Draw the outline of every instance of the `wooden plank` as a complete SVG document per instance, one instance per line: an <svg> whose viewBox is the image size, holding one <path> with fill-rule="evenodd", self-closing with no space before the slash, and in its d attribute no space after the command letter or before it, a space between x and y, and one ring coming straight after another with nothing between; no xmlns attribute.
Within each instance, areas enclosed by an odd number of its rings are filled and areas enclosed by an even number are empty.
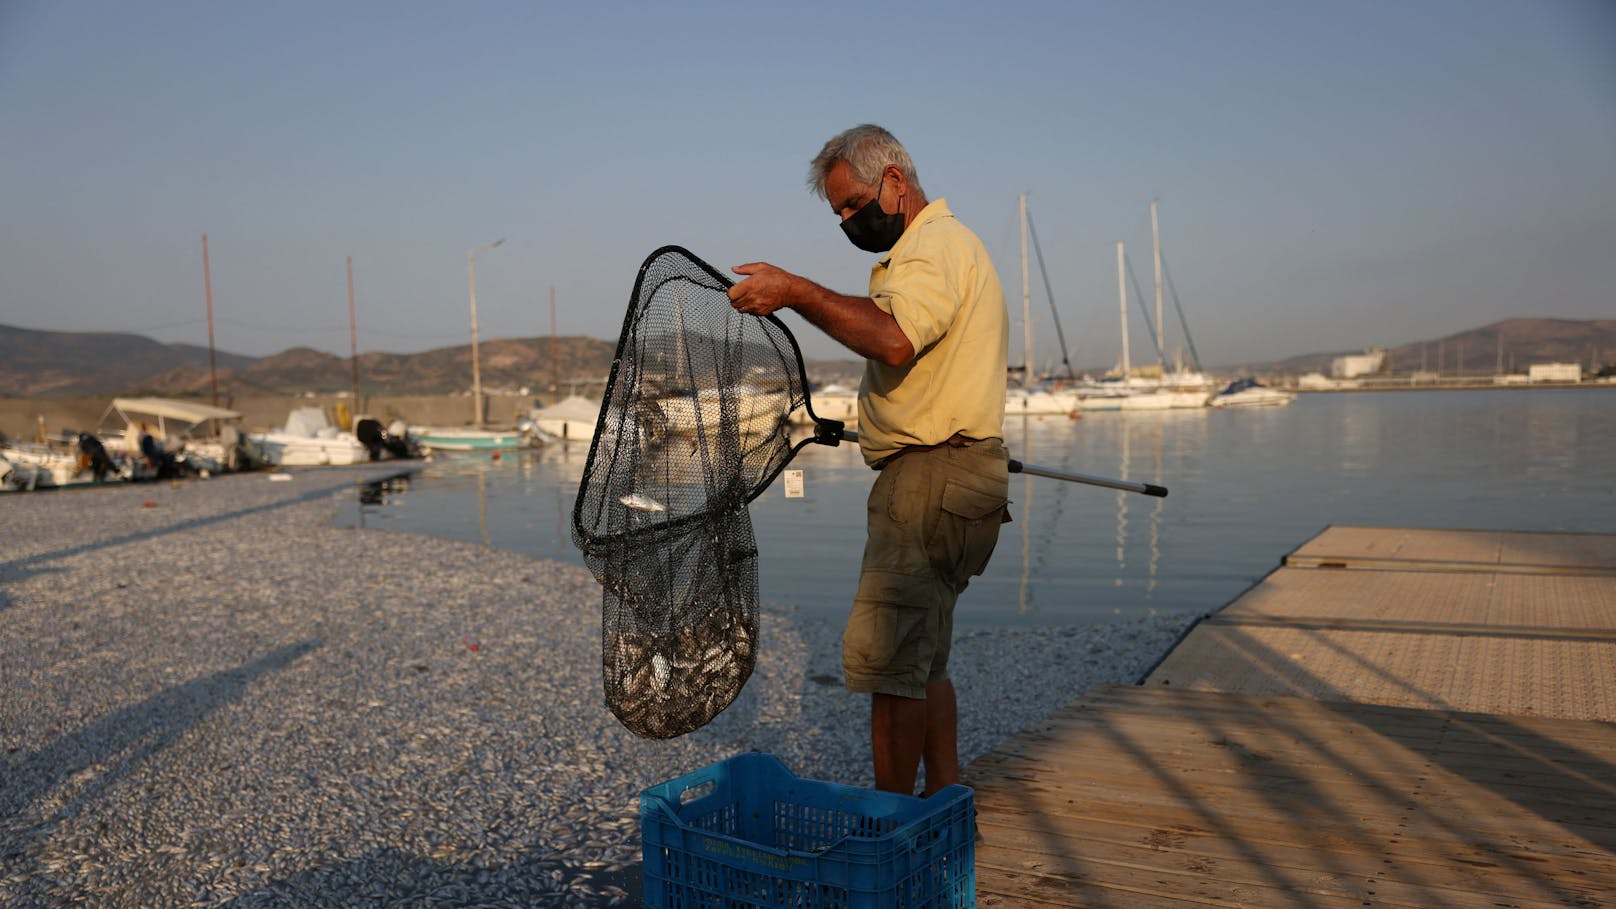
<svg viewBox="0 0 1616 909"><path fill-rule="evenodd" d="M1442 738L1467 747L1491 741L1518 754L1557 761L1593 760L1601 765L1616 760L1616 723L1537 716L1510 716L1458 711L1439 712L1357 702L1316 702L1306 699L1224 692L1215 695L1140 686L1103 686L1088 693L1084 699L1054 713L1045 723L1058 722L1069 713L1119 711L1138 719L1155 713L1174 722L1191 716L1206 721L1225 719L1238 722L1265 721L1272 725L1301 722L1336 732L1349 732L1367 727L1388 739L1416 743ZM1318 711L1316 703L1327 704L1328 710ZM1172 697L1162 697L1163 690L1172 692Z"/></svg>
<svg viewBox="0 0 1616 909"><path fill-rule="evenodd" d="M977 852L980 906L1260 907L1439 906L1457 909L1604 905L1616 891L1616 672L1616 536L1331 527L1292 553L1282 568L1192 631L1139 687L1103 687L965 767L965 782L976 787L983 841ZM1306 559L1378 567L1378 572L1289 567Z"/></svg>
<svg viewBox="0 0 1616 909"><path fill-rule="evenodd" d="M1364 904L1425 908L1433 905L1494 909L1500 900L1557 902L1566 897L1589 899L1616 885L1616 877L1609 875L1560 882L1498 872L1496 867L1414 865L1383 856L1365 857L1297 850L1279 844L1255 846L1243 840L1237 848L1202 854L1150 843L1118 843L1091 836L1076 825L1052 824L1039 829L989 827L987 844L978 851L978 868L989 867L998 875L1036 875L1053 877L1069 885L1100 879L1109 887L1143 894L1181 898L1191 896L1212 905L1236 892L1265 891L1329 905ZM1171 834L1156 842L1173 842Z"/></svg>
<svg viewBox="0 0 1616 909"><path fill-rule="evenodd" d="M1288 567L1381 569L1398 568L1428 571L1486 571L1510 573L1584 574L1594 576L1616 576L1616 535L1510 531L1431 530L1422 529L1336 525L1328 528L1283 558Z"/></svg>
<svg viewBox="0 0 1616 909"><path fill-rule="evenodd" d="M1196 628L1151 673L1145 684L1214 691L1280 695L1478 713L1543 716L1616 722L1616 675L1608 671L1616 662L1616 641L1569 638L1554 640L1439 634L1420 634L1207 621Z"/></svg>
<svg viewBox="0 0 1616 909"><path fill-rule="evenodd" d="M1215 615L1219 621L1263 616L1303 619L1394 623L1413 622L1425 625L1499 626L1504 629L1616 632L1616 583L1603 578L1506 575L1490 572L1441 576L1419 571L1334 572L1280 567Z"/></svg>
<svg viewBox="0 0 1616 909"><path fill-rule="evenodd" d="M1500 753L1477 758L1465 753L1410 754L1388 762L1376 754L1341 754L1316 743L1303 743L1297 752L1283 749L1298 742L1281 733L1266 737L1182 734L1172 729L1158 735L1140 734L1136 726L1117 747L1091 743L1061 746L1059 739L1038 740L1018 739L1000 744L988 765L1004 773L1036 773L1069 768L1086 776L1131 770L1138 761L1137 748L1147 744L1152 763L1208 785L1281 785L1303 773L1316 780L1347 776L1360 785L1369 780L1386 786L1407 781L1407 773L1418 773L1422 790L1434 797L1453 791L1468 793L1478 785L1518 802L1531 802L1542 815L1564 806L1570 812L1566 815L1616 829L1616 795L1607 776L1612 765L1588 763L1587 768L1551 767L1523 769L1515 758Z"/></svg>
<svg viewBox="0 0 1616 909"><path fill-rule="evenodd" d="M1461 907L1594 905L1616 889L1616 814L1615 729L1605 724L1541 720L1505 722L1498 718L1266 697L1118 687L1099 690L1035 730L1017 736L966 768L966 782L975 786L985 841L977 853L980 906L1444 906ZM1592 750L1561 742L1591 727ZM1565 765L1541 756L1549 748L1576 761ZM1439 734L1415 734L1422 725Z"/></svg>
<svg viewBox="0 0 1616 909"><path fill-rule="evenodd" d="M1438 794L1416 789L1376 792L1369 788L1349 788L1317 778L1301 777L1284 786L1276 782L1212 785L1140 766L1131 773L1095 773L1092 784L1048 781L1068 774L1004 772L977 782L982 815L991 817L998 811L1067 816L1110 816L1117 811L1162 823L1175 819L1258 838L1275 825L1317 829L1339 839L1367 843L1390 841L1409 825L1419 827L1424 847L1495 852L1497 843L1507 841L1515 849L1573 862L1588 859L1608 868L1616 832L1607 819L1561 807L1562 817L1546 817L1536 812L1537 803L1517 804L1476 789Z"/></svg>
<svg viewBox="0 0 1616 909"><path fill-rule="evenodd" d="M1258 862L1291 872L1323 872L1372 881L1386 880L1460 890L1472 887L1477 874L1492 874L1496 868L1531 869L1543 861L1543 856L1513 847L1509 850L1456 847L1412 850L1399 849L1395 838L1372 837L1350 838L1309 825L1279 824L1231 836L1228 831L1164 818L1157 824L1135 816L1101 817L1094 815L1037 815L993 813L980 822L985 839L978 856L1007 848L1026 851L1066 853L1101 858L1120 854L1137 863L1167 862L1188 870L1207 870L1207 866ZM1599 887L1616 891L1616 873L1604 855L1583 863L1574 883L1580 888ZM1518 878L1488 883L1489 892L1525 892L1542 889L1542 884L1527 874ZM989 855L990 862L1004 868L1004 857ZM1160 858L1141 858L1142 850Z"/></svg>

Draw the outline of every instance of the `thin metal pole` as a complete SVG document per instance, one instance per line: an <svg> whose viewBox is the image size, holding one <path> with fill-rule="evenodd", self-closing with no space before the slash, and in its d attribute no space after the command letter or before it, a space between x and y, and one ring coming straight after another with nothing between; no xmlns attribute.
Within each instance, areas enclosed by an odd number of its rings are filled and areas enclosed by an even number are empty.
<svg viewBox="0 0 1616 909"><path fill-rule="evenodd" d="M213 407L218 407L218 390L214 330L209 253L207 236L204 232L202 236L202 248L204 271L205 292L208 328L210 363L210 373L212 393L212 403Z"/></svg>
<svg viewBox="0 0 1616 909"><path fill-rule="evenodd" d="M1150 203L1150 211L1153 241L1155 310L1155 318L1159 361L1165 378L1166 371L1165 356L1165 324L1163 320L1163 297L1162 262L1157 211L1157 200L1152 199Z"/></svg>
<svg viewBox="0 0 1616 909"><path fill-rule="evenodd" d="M1031 389L1033 382L1033 365L1034 353L1030 303L1030 289L1027 250L1027 224L1026 193L1019 195L1020 247L1020 262L1023 294L1024 360L1023 382L1024 388Z"/></svg>
<svg viewBox="0 0 1616 909"><path fill-rule="evenodd" d="M552 367L552 391L559 394L559 366L557 340L557 322L555 288L552 284L549 289L550 293L550 310L551 332L550 356Z"/></svg>
<svg viewBox="0 0 1616 909"><path fill-rule="evenodd" d="M359 374L357 356L357 338L356 315L352 259L350 255L346 259L348 299L350 322L351 359L352 371L352 401L354 410L350 420L356 419L360 405L359 398Z"/></svg>
<svg viewBox="0 0 1616 909"><path fill-rule="evenodd" d="M1126 302L1125 267L1125 245L1123 241L1117 241L1117 274L1119 293L1119 311L1121 322L1121 337L1122 371L1125 388L1131 371L1131 366L1129 358L1129 345Z"/></svg>
<svg viewBox="0 0 1616 909"><path fill-rule="evenodd" d="M471 346L474 384L473 392L474 426L480 429L483 423L478 332L477 306L475 282L475 249L468 252L468 269L469 281Z"/></svg>
<svg viewBox="0 0 1616 909"><path fill-rule="evenodd" d="M478 334L477 303L475 281L475 255L478 250L496 248L505 242L504 237L490 243L475 247L468 251L468 265L470 308L470 322L474 387L473 391L474 405L474 427L481 428L483 424L483 403L480 376L480 364Z"/></svg>

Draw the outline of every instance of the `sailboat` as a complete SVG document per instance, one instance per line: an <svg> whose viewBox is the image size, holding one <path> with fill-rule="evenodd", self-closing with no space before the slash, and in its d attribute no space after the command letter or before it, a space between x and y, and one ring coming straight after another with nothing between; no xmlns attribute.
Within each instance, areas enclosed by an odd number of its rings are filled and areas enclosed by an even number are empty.
<svg viewBox="0 0 1616 909"><path fill-rule="evenodd" d="M1021 385L1007 387L1005 416L1069 415L1078 408L1077 394L1071 391L1045 387L1035 381L1034 368L1034 348L1031 315L1027 245L1030 222L1027 210L1027 199L1025 192L1019 196L1020 243L1020 259L1022 286L1024 356Z"/></svg>
<svg viewBox="0 0 1616 909"><path fill-rule="evenodd" d="M409 432L418 442L423 451L483 452L529 447L539 440L526 427L509 430L484 430L484 400L480 372L475 266L475 256L478 251L496 248L506 243L503 237L495 241L472 248L468 253L468 273L470 312L471 349L473 372L473 419L471 427L410 427Z"/></svg>
<svg viewBox="0 0 1616 909"><path fill-rule="evenodd" d="M1206 406L1213 384L1199 369L1187 370L1181 365L1169 373L1165 360L1163 298L1162 293L1164 268L1159 236L1156 201L1152 200L1150 207L1152 226L1156 308L1152 336L1158 353L1158 365L1134 369L1129 360L1127 309L1127 279L1129 275L1125 245L1121 240L1117 244L1117 262L1122 361L1118 375L1096 383L1092 383L1079 390L1079 408L1087 410L1155 410L1200 408Z"/></svg>

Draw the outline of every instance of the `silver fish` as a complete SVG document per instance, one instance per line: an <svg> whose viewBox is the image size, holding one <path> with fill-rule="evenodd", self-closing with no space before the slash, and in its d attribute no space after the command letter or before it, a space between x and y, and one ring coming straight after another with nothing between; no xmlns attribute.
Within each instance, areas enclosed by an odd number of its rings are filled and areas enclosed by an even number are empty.
<svg viewBox="0 0 1616 909"><path fill-rule="evenodd" d="M667 512L666 506L650 497L639 493L631 493L620 498L620 503L631 509L644 512L657 513Z"/></svg>

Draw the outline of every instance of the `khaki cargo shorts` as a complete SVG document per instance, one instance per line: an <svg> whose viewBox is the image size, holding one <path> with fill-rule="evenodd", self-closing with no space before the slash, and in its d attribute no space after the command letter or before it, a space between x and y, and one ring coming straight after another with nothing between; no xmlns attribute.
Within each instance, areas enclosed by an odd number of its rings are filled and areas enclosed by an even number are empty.
<svg viewBox="0 0 1616 909"><path fill-rule="evenodd" d="M1001 524L1008 521L1008 457L1001 441L989 438L963 447L943 446L906 452L883 466L868 498L868 536L858 588L843 638L844 685L851 691L881 693L910 698L924 698L926 684L946 680L955 602L972 577L983 573L995 548Z"/></svg>

